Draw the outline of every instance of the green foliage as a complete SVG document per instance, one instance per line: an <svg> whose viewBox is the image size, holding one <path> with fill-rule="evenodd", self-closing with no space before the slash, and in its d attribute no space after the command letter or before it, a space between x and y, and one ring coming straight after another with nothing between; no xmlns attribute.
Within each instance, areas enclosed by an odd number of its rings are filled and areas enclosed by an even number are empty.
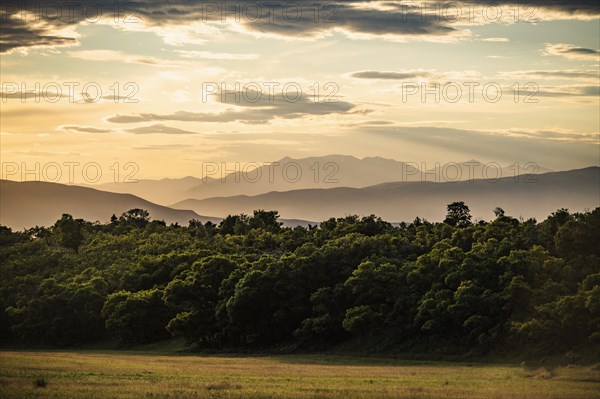
<svg viewBox="0 0 600 399"><path fill-rule="evenodd" d="M104 299L102 281L94 280L83 283L70 282L62 283L51 277L42 280L38 287L27 284L29 289L16 295L14 303L6 307L6 312L12 321L12 329L14 334L23 341L64 346L94 341L102 337L103 325L100 313Z"/></svg>
<svg viewBox="0 0 600 399"><path fill-rule="evenodd" d="M257 210L251 215L230 215L218 226L193 220L185 227L150 220L147 211L135 209L113 218L109 224L94 224L65 215L50 228L36 228L17 233L0 225L0 339L4 342L66 346L117 337L125 344L148 343L176 335L201 348L270 348L283 347L328 348L349 340L378 343L379 350L428 350L458 353L512 349L545 352L600 349L600 260L597 245L600 240L600 208L582 214L559 210L540 223L515 219L497 207L495 220L472 225L468 207L462 202L450 203L445 223L431 223L421 219L395 227L373 215L365 217L352 216L324 221L317 227L282 228L276 211Z"/></svg>
<svg viewBox="0 0 600 399"><path fill-rule="evenodd" d="M125 344L142 344L156 341L170 336L165 329L165 325L172 318L172 313L162 300L163 294L162 290L156 288L135 292L121 291L108 295L101 312L102 317L106 320L106 329L115 333Z"/></svg>

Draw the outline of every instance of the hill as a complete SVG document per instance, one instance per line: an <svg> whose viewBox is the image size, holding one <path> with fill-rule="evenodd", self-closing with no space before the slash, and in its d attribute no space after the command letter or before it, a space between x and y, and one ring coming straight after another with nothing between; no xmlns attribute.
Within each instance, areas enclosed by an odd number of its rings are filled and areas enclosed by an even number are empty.
<svg viewBox="0 0 600 399"><path fill-rule="evenodd" d="M90 188L64 185L55 183L37 182L19 182L0 180L0 223L14 229L21 229L40 225L49 226L59 219L63 213L68 213L77 218L81 218L92 221L107 222L113 214L119 215L129 209L138 208L148 210L152 219L157 220L164 220L168 223L178 223L187 225L188 221L194 218L200 220L217 222L221 219L199 216L195 211L168 208L129 194L110 193Z"/></svg>
<svg viewBox="0 0 600 399"><path fill-rule="evenodd" d="M136 183L108 183L90 187L96 188L106 191L132 194L163 205L168 205L188 199L201 199L241 195L258 195L276 191L286 191L317 188L326 189L342 187L361 188L389 182L416 182L427 181L436 182L461 181L491 177L506 177L521 174L550 172L546 168L528 169L488 164L474 160L458 163L419 165L378 157L368 157L360 159L353 156L339 155L293 159L288 157L266 164L241 164L236 168L232 166L226 167L219 164L205 165L207 178L186 177L181 179L142 180Z"/></svg>
<svg viewBox="0 0 600 399"><path fill-rule="evenodd" d="M417 182L406 182L388 183L362 188L307 189L284 192L274 192L253 196L246 195L199 200L191 199L174 204L173 208L188 209L221 216L229 214L247 213L255 209L277 209L282 217L312 220L322 220L332 217L342 217L349 214L367 215L374 214L391 221L412 221L417 215L437 222L444 218L446 204L456 201L466 201L474 217L488 220L493 218L492 210L499 205L510 215L543 219L550 213L560 208L567 208L572 211L580 211L600 205L600 167L592 167L583 169L561 172L551 172L530 177L504 178L495 181L477 180L447 183Z"/></svg>

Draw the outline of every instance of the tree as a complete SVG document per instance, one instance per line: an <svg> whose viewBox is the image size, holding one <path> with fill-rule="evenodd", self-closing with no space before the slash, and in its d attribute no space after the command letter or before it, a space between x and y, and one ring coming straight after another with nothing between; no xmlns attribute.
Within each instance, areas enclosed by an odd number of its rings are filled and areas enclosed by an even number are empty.
<svg viewBox="0 0 600 399"><path fill-rule="evenodd" d="M175 335L183 336L190 342L212 343L215 334L218 330L216 315L216 307L220 298L219 294L222 283L237 268L237 264L225 256L211 256L194 263L191 270L172 280L167 286L164 293L164 300L177 314L168 324L167 329Z"/></svg>
<svg viewBox="0 0 600 399"><path fill-rule="evenodd" d="M481 225L469 225L469 210L464 203L449 204L446 224L421 221L397 228L375 216L333 218L312 229L281 227L275 211L256 211L252 217L241 215L227 217L220 230L211 222L190 221L189 227L167 226L163 221L150 221L146 211L133 209L109 224L94 224L64 215L51 229L36 228L17 233L0 225L0 340L11 346L18 343L65 346L107 339L107 328L124 343L144 343L180 334L195 348L266 350L301 347L326 350L334 346L349 348L362 342L377 345L377 350L395 352L417 350L478 354L507 350L537 352L542 355L571 350L592 355L600 349L600 208L580 214L559 210L543 222L517 220L496 209L497 219Z"/></svg>
<svg viewBox="0 0 600 399"><path fill-rule="evenodd" d="M129 226L140 228L143 228L149 223L150 219L149 212L145 210L137 208L135 208L123 213L118 220Z"/></svg>
<svg viewBox="0 0 600 399"><path fill-rule="evenodd" d="M239 215L229 215L223 219L219 225L219 231L221 235L245 234L249 229L249 219L247 215L243 214Z"/></svg>
<svg viewBox="0 0 600 399"><path fill-rule="evenodd" d="M136 292L119 291L108 296L100 313L106 321L106 328L115 333L125 344L139 344L153 342L171 336L166 329L167 322L172 318L172 313L162 300L163 291L155 288L154 289Z"/></svg>
<svg viewBox="0 0 600 399"><path fill-rule="evenodd" d="M104 284L94 279L82 284L74 283L60 283L54 278L49 278L42 281L34 296L28 295L18 299L14 305L7 307L6 311L13 321L12 330L18 338L26 343L37 343L66 346L96 341L103 336L105 332L100 314L104 297L101 288Z"/></svg>
<svg viewBox="0 0 600 399"><path fill-rule="evenodd" d="M374 331L381 326L382 320L382 315L378 312L374 311L369 305L363 305L351 308L346 311L346 316L342 323L343 327L348 331L360 335L364 335Z"/></svg>
<svg viewBox="0 0 600 399"><path fill-rule="evenodd" d="M493 211L497 219L498 218L503 218L505 215L505 211L500 207L495 207Z"/></svg>
<svg viewBox="0 0 600 399"><path fill-rule="evenodd" d="M254 210L252 217L249 222L251 228L255 229L260 228L273 232L279 231L282 223L278 221L279 215L277 211Z"/></svg>
<svg viewBox="0 0 600 399"><path fill-rule="evenodd" d="M83 240L82 230L86 222L81 219L74 219L70 214L63 214L60 220L57 221L53 227L53 229L59 236L60 243L63 247L72 249L76 252Z"/></svg>
<svg viewBox="0 0 600 399"><path fill-rule="evenodd" d="M471 221L470 209L464 202L460 201L461 202L453 202L447 206L447 213L446 218L443 222L451 226L460 228L468 226L472 224Z"/></svg>

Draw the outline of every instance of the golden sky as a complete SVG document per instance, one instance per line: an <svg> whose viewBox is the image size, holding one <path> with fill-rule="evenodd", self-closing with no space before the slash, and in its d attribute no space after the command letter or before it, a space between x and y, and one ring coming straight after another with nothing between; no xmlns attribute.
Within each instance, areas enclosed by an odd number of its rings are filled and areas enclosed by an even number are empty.
<svg viewBox="0 0 600 399"><path fill-rule="evenodd" d="M425 2L427 8L403 1L362 1L191 2L185 1L121 3L109 2L26 2L15 1L2 4L1 67L2 96L0 137L3 179L10 168L52 163L98 163L104 172L103 181L109 178L114 163L125 174L124 164L135 163L139 178L200 176L202 162L270 162L281 158L344 154L360 157L377 156L416 163L457 162L475 159L506 164L531 162L557 170L599 165L599 100L600 20L596 1L544 2L539 1L505 2Z"/></svg>

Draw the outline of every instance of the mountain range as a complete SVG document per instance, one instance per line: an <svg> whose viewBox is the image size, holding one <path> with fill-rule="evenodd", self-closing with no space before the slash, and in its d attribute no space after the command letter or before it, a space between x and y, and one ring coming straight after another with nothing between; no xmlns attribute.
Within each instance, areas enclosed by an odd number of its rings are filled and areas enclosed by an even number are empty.
<svg viewBox="0 0 600 399"><path fill-rule="evenodd" d="M421 182L426 181L437 182L464 181L476 179L514 176L524 174L549 172L550 170L532 165L528 168L511 166L501 166L494 163L487 164L474 160L456 163L421 165L377 157L358 158L344 155L330 155L321 157L312 157L295 159L288 157L266 164L250 164L234 166L212 163L202 165L204 178L190 176L179 179L141 180L136 183L109 183L87 186L105 191L132 194L162 205L168 205L191 199L202 199L240 195L258 195L276 191L286 191L317 188L326 189L342 187L361 188L389 182Z"/></svg>
<svg viewBox="0 0 600 399"><path fill-rule="evenodd" d="M0 180L0 224L19 230L36 226L51 226L59 219L63 213L69 213L74 217L92 221L107 222L113 214L119 215L128 210L135 208L140 208L148 211L153 219L186 225L191 218L205 221L219 222L220 218L203 217L190 210L173 209L153 203L130 194L123 194L106 192L85 187L80 187L48 182L19 182Z"/></svg>
<svg viewBox="0 0 600 399"><path fill-rule="evenodd" d="M249 190L244 194L197 199L189 197L170 206L159 205L137 195L109 192L96 189L55 183L0 181L0 224L17 229L28 228L37 225L51 226L64 212L85 220L105 222L114 214L118 215L132 208L148 209L151 218L186 225L191 218L216 223L229 214L251 213L255 209L278 210L286 226L302 225L351 214L366 215L374 214L392 222L411 221L417 216L433 221L443 221L447 204L456 201L466 201L474 218L488 220L493 218L492 210L499 205L510 216L541 219L560 208L566 208L574 212L600 206L600 167L590 167L568 171L506 177L498 179L479 179L453 182L401 181L371 185L366 187L305 188L284 191L273 191L252 195L251 185L243 186ZM158 191L186 187L182 192L184 197L198 188L196 178L147 181L140 185L128 184L132 192L141 192L153 188ZM242 186L214 181L202 187L219 187L226 192ZM366 182L369 177L365 173L357 180ZM255 190L267 190L268 185L258 185ZM378 163L370 159L370 165ZM357 163L350 158L349 164ZM168 193L162 192L164 200ZM385 179L393 176L379 177Z"/></svg>
<svg viewBox="0 0 600 399"><path fill-rule="evenodd" d="M579 211L600 206L600 167L592 167L570 171L545 173L533 176L508 177L492 181L482 179L467 181L441 183L425 182L400 182L388 183L361 188L306 189L283 192L274 192L253 196L244 195L204 199L190 199L174 204L173 209L192 209L207 214L223 216L229 214L247 213L255 209L277 209L284 218L298 218L310 220L321 220L353 214L364 215L375 214L389 221L411 221L417 216L433 221L443 220L446 212L446 205L455 201L464 201L470 207L473 217L488 220L493 218L493 209L498 206L503 208L509 216L541 219L560 208L567 208L572 211Z"/></svg>

